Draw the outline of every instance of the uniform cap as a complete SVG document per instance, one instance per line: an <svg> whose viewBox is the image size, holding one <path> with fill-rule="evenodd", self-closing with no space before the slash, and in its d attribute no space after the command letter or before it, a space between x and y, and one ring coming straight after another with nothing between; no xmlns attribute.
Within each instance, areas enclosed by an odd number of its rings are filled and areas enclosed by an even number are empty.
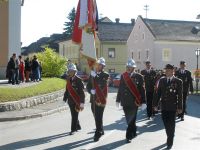
<svg viewBox="0 0 200 150"><path fill-rule="evenodd" d="M106 64L105 63L105 59L102 57L98 59L97 62L97 63L102 65L105 66Z"/></svg>
<svg viewBox="0 0 200 150"><path fill-rule="evenodd" d="M77 71L76 65L72 63L71 62L68 66L68 70Z"/></svg>
<svg viewBox="0 0 200 150"><path fill-rule="evenodd" d="M170 64L167 64L165 67L165 69L174 69L174 66Z"/></svg>
<svg viewBox="0 0 200 150"><path fill-rule="evenodd" d="M129 59L126 65L127 67L131 67L136 68L137 67L135 61L133 59Z"/></svg>

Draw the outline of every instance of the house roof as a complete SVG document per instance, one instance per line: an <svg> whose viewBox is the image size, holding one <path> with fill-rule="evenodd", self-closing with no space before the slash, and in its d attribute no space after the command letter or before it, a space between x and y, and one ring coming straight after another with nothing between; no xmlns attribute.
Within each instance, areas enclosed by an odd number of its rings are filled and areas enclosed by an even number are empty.
<svg viewBox="0 0 200 150"><path fill-rule="evenodd" d="M134 25L130 23L124 23L108 22L99 22L98 29L98 36L100 41L127 41L130 34L132 30Z"/></svg>
<svg viewBox="0 0 200 150"><path fill-rule="evenodd" d="M170 40L187 41L198 41L200 40L200 36L196 35L191 33L191 29L195 26L196 26L200 25L200 23L199 22L189 21L168 20L147 19L144 19L142 18L144 22L157 40Z"/></svg>

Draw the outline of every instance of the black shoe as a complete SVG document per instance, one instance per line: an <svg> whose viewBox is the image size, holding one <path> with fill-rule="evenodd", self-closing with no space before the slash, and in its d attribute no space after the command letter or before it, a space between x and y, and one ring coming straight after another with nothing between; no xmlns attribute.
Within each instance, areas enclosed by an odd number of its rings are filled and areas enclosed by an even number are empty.
<svg viewBox="0 0 200 150"><path fill-rule="evenodd" d="M103 132L96 131L94 137L94 142L95 142L99 141L100 137L105 133Z"/></svg>
<svg viewBox="0 0 200 150"><path fill-rule="evenodd" d="M184 121L184 118L182 116L181 121Z"/></svg>
<svg viewBox="0 0 200 150"><path fill-rule="evenodd" d="M72 131L68 134L70 135L74 135L75 131Z"/></svg>
<svg viewBox="0 0 200 150"><path fill-rule="evenodd" d="M168 145L167 148L169 150L172 148L172 145Z"/></svg>
<svg viewBox="0 0 200 150"><path fill-rule="evenodd" d="M77 130L81 130L81 126L79 125L77 125Z"/></svg>
<svg viewBox="0 0 200 150"><path fill-rule="evenodd" d="M126 143L131 143L131 139L126 139Z"/></svg>

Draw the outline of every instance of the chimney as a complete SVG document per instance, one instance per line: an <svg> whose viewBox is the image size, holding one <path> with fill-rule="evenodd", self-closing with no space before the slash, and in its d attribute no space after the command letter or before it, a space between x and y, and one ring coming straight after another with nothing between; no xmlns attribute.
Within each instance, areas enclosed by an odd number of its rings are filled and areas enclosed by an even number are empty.
<svg viewBox="0 0 200 150"><path fill-rule="evenodd" d="M134 25L135 25L135 19L132 18L131 20L131 24Z"/></svg>
<svg viewBox="0 0 200 150"><path fill-rule="evenodd" d="M120 19L118 18L115 19L116 23L119 23Z"/></svg>

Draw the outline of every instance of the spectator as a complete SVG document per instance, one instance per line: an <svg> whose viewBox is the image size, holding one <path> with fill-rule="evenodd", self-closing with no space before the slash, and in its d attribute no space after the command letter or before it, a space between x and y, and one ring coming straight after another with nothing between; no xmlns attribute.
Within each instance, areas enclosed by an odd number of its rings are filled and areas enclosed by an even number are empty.
<svg viewBox="0 0 200 150"><path fill-rule="evenodd" d="M19 80L22 82L24 82L24 75L25 77L24 73L25 69L24 59L23 61L22 56L19 56Z"/></svg>
<svg viewBox="0 0 200 150"><path fill-rule="evenodd" d="M39 74L40 74L39 71L39 63L37 59L37 57L38 56L34 55L34 58L33 58L31 67L32 71L32 78L35 83L36 81L39 82L39 77L40 79Z"/></svg>
<svg viewBox="0 0 200 150"><path fill-rule="evenodd" d="M29 57L27 57L25 61L25 74L26 82L27 82L31 81L29 80L31 71L31 64L29 60Z"/></svg>
<svg viewBox="0 0 200 150"><path fill-rule="evenodd" d="M11 67L12 63L12 57L11 57L7 65L6 73L6 77L8 80L9 85L11 82L12 84L12 65Z"/></svg>
<svg viewBox="0 0 200 150"><path fill-rule="evenodd" d="M39 64L39 80L42 81L42 65L40 61Z"/></svg>

